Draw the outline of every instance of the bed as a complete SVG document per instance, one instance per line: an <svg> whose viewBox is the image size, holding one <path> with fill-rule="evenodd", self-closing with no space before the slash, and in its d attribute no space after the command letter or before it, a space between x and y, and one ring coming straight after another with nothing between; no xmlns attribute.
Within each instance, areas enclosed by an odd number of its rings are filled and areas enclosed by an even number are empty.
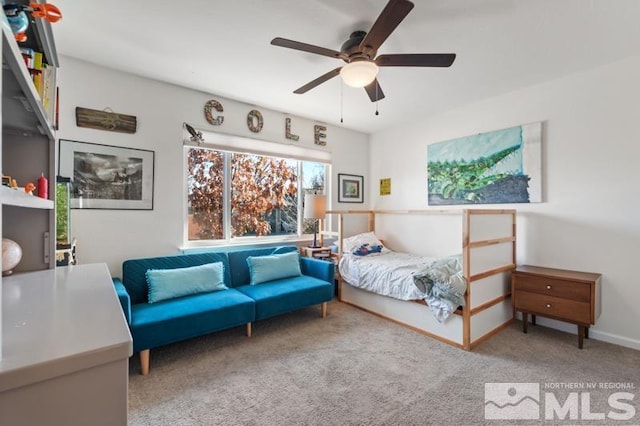
<svg viewBox="0 0 640 426"><path fill-rule="evenodd" d="M513 322L513 311L510 301L511 270L515 269L516 217L515 210L491 209L466 209L461 210L368 211L328 211L327 215L337 218L337 232L324 231L320 234L336 237L339 265L338 296L339 300L406 326L439 340L469 351ZM442 300L440 288L436 288L436 298L428 294L434 282L443 281L451 292ZM364 218L367 229L363 232L344 232L358 228L355 217ZM375 251L362 255L353 254L354 248L362 246ZM433 280L432 265L446 266L435 273L437 279Z"/></svg>
<svg viewBox="0 0 640 426"><path fill-rule="evenodd" d="M406 301L424 300L438 322L444 322L460 307L465 306L464 295L467 288L462 271L462 262L461 255L454 255L443 257L436 257L392 251L386 247L371 232L354 236L359 242L342 251L338 266L342 280L351 286L384 296ZM363 239L373 241L361 243Z"/></svg>

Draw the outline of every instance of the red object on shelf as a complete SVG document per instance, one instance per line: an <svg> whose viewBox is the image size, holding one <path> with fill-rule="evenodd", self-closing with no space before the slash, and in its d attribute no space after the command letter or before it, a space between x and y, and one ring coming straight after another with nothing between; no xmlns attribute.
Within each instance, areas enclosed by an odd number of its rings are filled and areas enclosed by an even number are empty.
<svg viewBox="0 0 640 426"><path fill-rule="evenodd" d="M44 173L43 175L42 173L40 179L39 177L37 182L38 188L38 195L39 197L44 199L48 199L48 181L46 177L44 177Z"/></svg>

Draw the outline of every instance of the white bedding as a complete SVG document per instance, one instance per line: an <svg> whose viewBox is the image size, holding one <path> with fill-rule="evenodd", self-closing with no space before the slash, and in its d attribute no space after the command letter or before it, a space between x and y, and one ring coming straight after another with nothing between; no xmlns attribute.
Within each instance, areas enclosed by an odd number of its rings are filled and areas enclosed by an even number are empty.
<svg viewBox="0 0 640 426"><path fill-rule="evenodd" d="M370 254L366 256L359 256L344 253L339 262L339 271L342 278L350 285L383 295L402 300L413 300L424 299L426 294L420 291L414 283L413 277L414 273L423 269L434 262L438 258L419 255L389 251L380 253Z"/></svg>

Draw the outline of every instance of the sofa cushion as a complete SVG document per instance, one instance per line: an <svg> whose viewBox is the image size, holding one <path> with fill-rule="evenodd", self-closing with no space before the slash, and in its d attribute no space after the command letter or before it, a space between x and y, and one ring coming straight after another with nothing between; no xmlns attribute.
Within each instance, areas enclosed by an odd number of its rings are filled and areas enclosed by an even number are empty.
<svg viewBox="0 0 640 426"><path fill-rule="evenodd" d="M134 344L134 352L175 342L252 322L255 314L254 301L242 293L233 289L222 291L205 293L167 300L152 304L144 303L137 304L132 306L132 318L130 326Z"/></svg>
<svg viewBox="0 0 640 426"><path fill-rule="evenodd" d="M255 319L258 320L270 317L327 301L331 300L333 296L333 287L332 283L309 276L299 276L273 281L258 285L246 285L235 288L245 294L255 301Z"/></svg>
<svg viewBox="0 0 640 426"><path fill-rule="evenodd" d="M268 255L266 256L248 256L247 261L249 272L251 285L302 275L300 267L299 254L296 252L288 252L290 253Z"/></svg>
<svg viewBox="0 0 640 426"><path fill-rule="evenodd" d="M245 249L230 251L227 254L230 268L231 282L226 284L230 287L236 287L249 284L250 282L249 268L246 259L250 256L262 256L276 254L287 253L293 251L297 252L298 250L296 246L281 246L279 247L271 247L256 249Z"/></svg>
<svg viewBox="0 0 640 426"><path fill-rule="evenodd" d="M227 288L224 282L224 268L221 262L207 264L183 268L167 269L150 269L146 271L146 275L148 286L148 302L153 303L168 299L189 295L214 291L226 290Z"/></svg>
<svg viewBox="0 0 640 426"><path fill-rule="evenodd" d="M146 271L149 269L171 269L188 267L217 262L223 262L225 271L225 283L227 287L231 280L230 276L228 260L226 253L215 253L211 253L193 254L150 258L132 259L124 261L122 267L122 281L130 295L132 304L148 302L148 287L146 279Z"/></svg>

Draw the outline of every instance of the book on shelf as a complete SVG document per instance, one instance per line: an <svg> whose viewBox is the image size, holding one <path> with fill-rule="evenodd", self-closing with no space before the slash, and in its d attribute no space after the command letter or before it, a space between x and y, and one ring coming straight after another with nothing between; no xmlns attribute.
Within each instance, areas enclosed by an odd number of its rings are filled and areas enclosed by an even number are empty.
<svg viewBox="0 0 640 426"><path fill-rule="evenodd" d="M50 123L54 123L56 90L55 83L55 75L56 71L55 67L48 65L45 61L43 53L27 47L19 47L20 51L26 66L33 81L34 86L39 96L46 114L47 118Z"/></svg>
<svg viewBox="0 0 640 426"><path fill-rule="evenodd" d="M34 51L33 58L33 69L42 71L43 67L43 54L42 52Z"/></svg>
<svg viewBox="0 0 640 426"><path fill-rule="evenodd" d="M43 104L49 120L53 121L53 105L55 97L54 76L55 71L54 67L50 67L44 60L44 56L42 52L35 51L34 49L25 47L20 47L20 52L34 84L34 86Z"/></svg>
<svg viewBox="0 0 640 426"><path fill-rule="evenodd" d="M43 76L42 72L38 72L40 73L34 73L33 76L33 80L35 88L41 100L42 100L43 96L43 84L44 86L43 80Z"/></svg>
<svg viewBox="0 0 640 426"><path fill-rule="evenodd" d="M43 53L35 51L33 59L33 70L31 71L33 82L41 100L43 100L44 94L44 74Z"/></svg>
<svg viewBox="0 0 640 426"><path fill-rule="evenodd" d="M34 68L34 55L35 51L32 48L20 47L20 51L26 66L30 70Z"/></svg>
<svg viewBox="0 0 640 426"><path fill-rule="evenodd" d="M47 118L50 123L54 123L55 91L55 73L56 71L54 67L49 66L45 66L43 72L43 83L41 99Z"/></svg>

